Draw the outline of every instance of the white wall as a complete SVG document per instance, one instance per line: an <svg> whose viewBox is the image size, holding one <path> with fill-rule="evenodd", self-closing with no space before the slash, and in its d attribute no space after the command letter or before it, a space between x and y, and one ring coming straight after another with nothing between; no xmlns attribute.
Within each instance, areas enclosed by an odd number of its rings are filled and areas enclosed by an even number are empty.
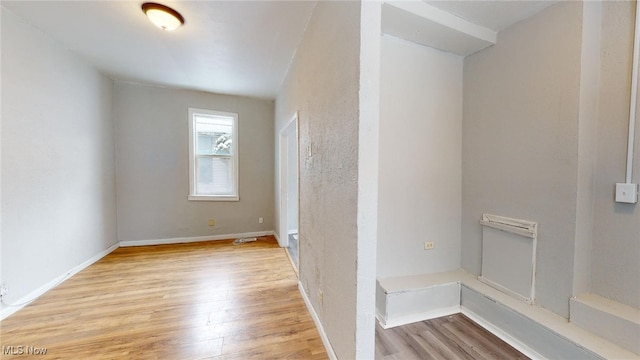
<svg viewBox="0 0 640 360"><path fill-rule="evenodd" d="M112 117L112 81L47 36L3 8L1 49L2 57L2 205L2 281L9 285L10 291L5 301L14 302L116 244L114 137Z"/></svg>
<svg viewBox="0 0 640 360"><path fill-rule="evenodd" d="M117 178L118 200L118 237L120 241L150 240L232 234L274 230L274 198L273 194L274 164L273 122L274 106L273 101L127 83L115 82L114 114L116 127ZM188 107L239 113L239 202L188 201ZM209 219L215 219L215 227L208 226ZM257 223L259 216L264 218L264 224Z"/></svg>
<svg viewBox="0 0 640 360"><path fill-rule="evenodd" d="M430 273L453 270L460 267L461 221L461 158L462 90L463 58L455 55L387 36L383 36L381 56L381 105L379 152L378 248L377 274L379 278ZM423 244L428 241L434 242L434 249L426 251Z"/></svg>
<svg viewBox="0 0 640 360"><path fill-rule="evenodd" d="M318 316L339 359L352 359L356 357L358 309L356 305L357 297L357 250L358 153L360 30L360 2L317 2L306 31L276 101L276 137L295 112L299 110L300 148L300 177L299 258L300 281ZM307 157L306 148L312 147L312 157Z"/></svg>
<svg viewBox="0 0 640 360"><path fill-rule="evenodd" d="M568 299L572 295L576 223L578 131L582 26L582 4L578 2L562 2L544 10L537 15L500 32L496 45L466 58L464 65L464 88L462 154L462 266L476 275L480 272L482 234L479 222L483 212L539 222L537 262L536 299L538 304L568 318Z"/></svg>

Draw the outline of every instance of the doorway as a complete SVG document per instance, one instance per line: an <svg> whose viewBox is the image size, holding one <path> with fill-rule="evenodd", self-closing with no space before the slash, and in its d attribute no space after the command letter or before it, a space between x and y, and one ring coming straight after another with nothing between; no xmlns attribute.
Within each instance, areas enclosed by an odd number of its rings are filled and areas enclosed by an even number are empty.
<svg viewBox="0 0 640 360"><path fill-rule="evenodd" d="M298 139L298 117L296 113L288 124L281 130L279 142L280 148L280 229L281 245L285 247L296 270L298 269L299 253L298 217L299 211L298 207L299 201L298 166L299 162Z"/></svg>

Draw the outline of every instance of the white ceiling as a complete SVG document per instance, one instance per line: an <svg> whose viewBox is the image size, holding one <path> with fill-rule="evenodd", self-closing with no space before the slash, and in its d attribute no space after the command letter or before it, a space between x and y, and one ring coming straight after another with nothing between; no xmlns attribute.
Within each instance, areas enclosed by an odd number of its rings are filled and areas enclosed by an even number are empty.
<svg viewBox="0 0 640 360"><path fill-rule="evenodd" d="M268 98L274 98L282 82L315 4L311 1L160 1L181 13L185 19L185 25L173 32L165 32L152 25L139 7L144 1L135 1L1 1L4 7L50 35L65 47L86 58L99 69L117 79L188 88L221 93Z"/></svg>
<svg viewBox="0 0 640 360"><path fill-rule="evenodd" d="M220 93L267 98L275 98L315 5L315 1L164 1L160 2L175 9L185 17L185 25L174 32L164 32L152 25L141 11L140 6L143 1L3 1L2 6L48 34L68 49L84 57L102 71L116 79L179 87ZM539 11L554 2L544 1L426 1L432 5L472 22L499 31Z"/></svg>

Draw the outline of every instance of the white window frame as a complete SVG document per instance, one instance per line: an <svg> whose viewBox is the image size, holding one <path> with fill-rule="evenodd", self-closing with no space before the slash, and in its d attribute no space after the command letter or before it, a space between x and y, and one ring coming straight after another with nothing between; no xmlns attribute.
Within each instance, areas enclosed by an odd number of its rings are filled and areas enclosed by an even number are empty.
<svg viewBox="0 0 640 360"><path fill-rule="evenodd" d="M206 109L193 108L189 107L188 111L189 121L189 191L188 200L201 201L239 201L239 153L238 130L238 113L224 112ZM229 117L233 117L233 125L232 142L234 151L232 155L234 172L232 177L233 179L233 193L229 195L209 195L196 193L197 170L196 165L196 153L195 148L196 144L195 121L195 115L199 114Z"/></svg>

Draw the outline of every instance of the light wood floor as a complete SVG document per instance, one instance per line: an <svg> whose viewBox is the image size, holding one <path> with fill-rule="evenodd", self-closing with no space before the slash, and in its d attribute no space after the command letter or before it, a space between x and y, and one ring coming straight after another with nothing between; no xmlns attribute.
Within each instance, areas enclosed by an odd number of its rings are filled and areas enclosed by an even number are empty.
<svg viewBox="0 0 640 360"><path fill-rule="evenodd" d="M455 315L411 324L385 330L378 325L376 329L376 360L449 359L485 360L506 359L528 359L527 357L472 321L462 314Z"/></svg>
<svg viewBox="0 0 640 360"><path fill-rule="evenodd" d="M326 359L327 355L314 324L297 289L297 280L284 249L279 248L275 240L271 237L254 242L235 246L229 241L223 241L128 248L120 248L47 293L31 304L0 323L0 345L5 346L33 346L47 349L47 356L35 358L94 359ZM0 353L4 359L13 357Z"/></svg>

